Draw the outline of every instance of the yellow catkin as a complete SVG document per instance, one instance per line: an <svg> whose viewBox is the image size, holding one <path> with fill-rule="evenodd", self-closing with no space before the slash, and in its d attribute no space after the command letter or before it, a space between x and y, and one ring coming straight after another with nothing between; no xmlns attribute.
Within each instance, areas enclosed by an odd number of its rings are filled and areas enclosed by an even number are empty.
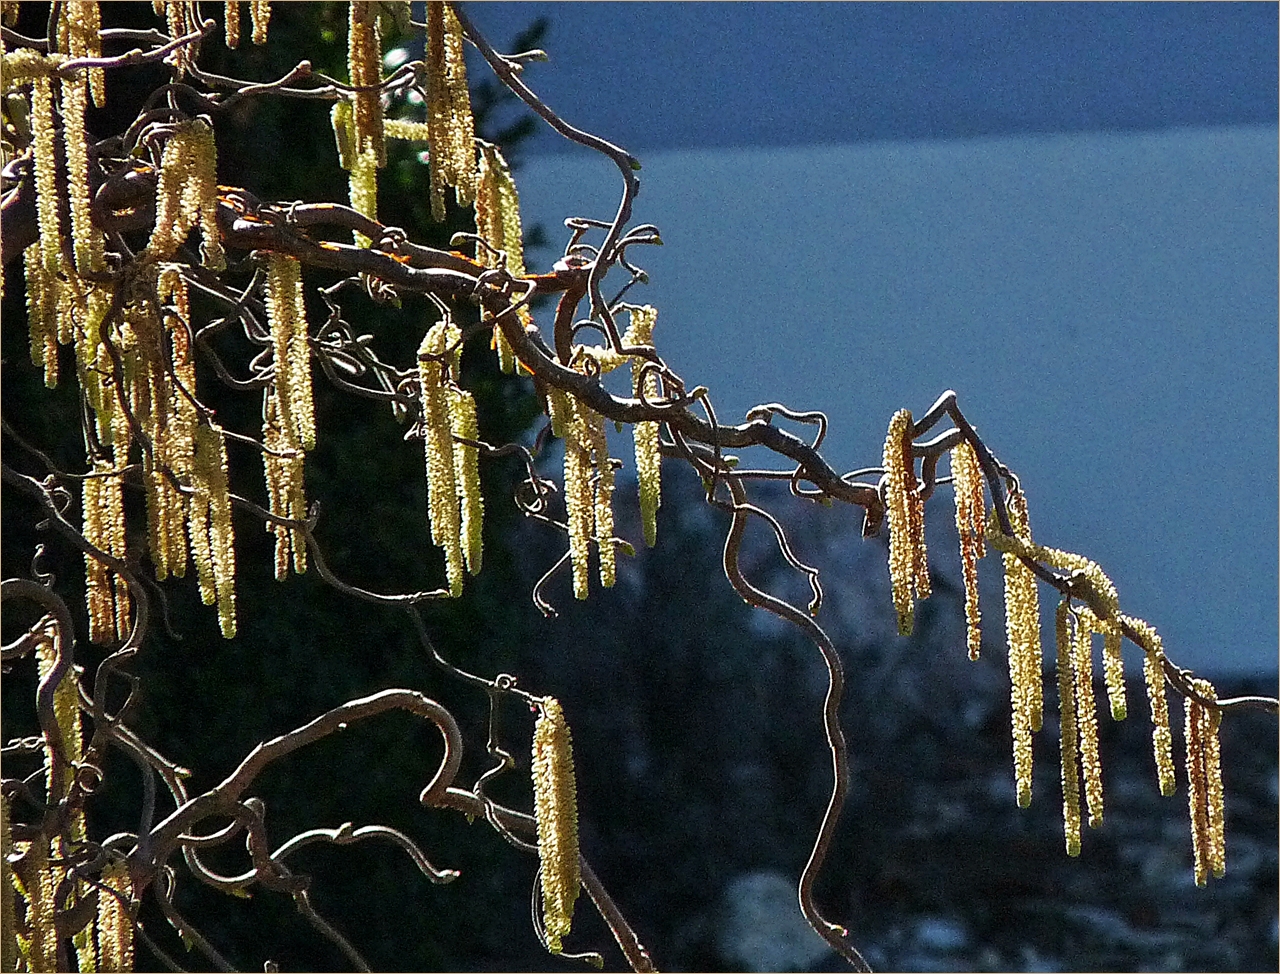
<svg viewBox="0 0 1280 974"><path fill-rule="evenodd" d="M502 254L505 254L505 268L513 277L520 278L526 276L518 195L506 161L496 146L485 144L481 146L475 205L476 233L490 246L478 248L477 258L488 267L497 267ZM514 352L500 328L495 325L493 343L498 354L500 369L510 374L515 368ZM531 313L526 305L517 311L522 326L528 331L534 327ZM483 312L487 319L492 316Z"/></svg>
<svg viewBox="0 0 1280 974"><path fill-rule="evenodd" d="M19 947L16 932L16 904L17 898L10 858L13 848L10 824L8 797L0 793L0 968L7 972L18 970Z"/></svg>
<svg viewBox="0 0 1280 974"><path fill-rule="evenodd" d="M172 378L157 376L153 389L158 409L164 413L167 426L164 459L170 470L183 484L195 484L195 437L199 419L194 402L197 392L190 334L181 322L169 316L166 329L172 354ZM207 505L197 503L197 498L180 493L167 477L160 477L158 482L164 505L164 516L170 526L165 533L168 544L167 562L170 572L177 577L185 576L188 553L181 526L187 526L193 557L196 551L195 532L192 522L199 512L207 511ZM207 550L207 532L204 545Z"/></svg>
<svg viewBox="0 0 1280 974"><path fill-rule="evenodd" d="M1204 707L1188 696L1184 699L1186 760L1185 767L1188 783L1188 803L1192 839L1194 876L1196 885L1203 887L1207 882L1211 841L1209 833L1207 784L1205 768L1204 732L1205 728Z"/></svg>
<svg viewBox="0 0 1280 974"><path fill-rule="evenodd" d="M1127 719L1127 705L1123 666L1122 645L1122 634L1117 623L1112 622L1104 624L1104 675L1107 688L1109 704L1112 718L1117 721Z"/></svg>
<svg viewBox="0 0 1280 974"><path fill-rule="evenodd" d="M1153 727L1153 749L1160 790L1163 796L1170 796L1177 790L1172 753L1172 739L1164 678L1162 641L1154 628L1142 620L1121 615L1120 620L1134 630L1145 653L1144 662L1144 673Z"/></svg>
<svg viewBox="0 0 1280 974"><path fill-rule="evenodd" d="M980 658L981 640L978 577L978 561L985 554L983 541L986 516L983 480L976 452L970 443L963 440L950 452L957 528L959 534L965 594L965 608L968 657L975 661Z"/></svg>
<svg viewBox="0 0 1280 974"><path fill-rule="evenodd" d="M225 43L230 50L238 47L240 39L240 6L238 0L224 0Z"/></svg>
<svg viewBox="0 0 1280 974"><path fill-rule="evenodd" d="M101 877L101 882L120 896L103 891L99 895L97 916L101 969L105 971L133 971L133 924L126 903L130 902L132 888L126 863L114 860L104 868Z"/></svg>
<svg viewBox="0 0 1280 974"><path fill-rule="evenodd" d="M100 11L98 0L66 0L59 23L59 46L71 58L102 58ZM105 103L105 70L99 67L89 69L88 80L95 106L102 107Z"/></svg>
<svg viewBox="0 0 1280 974"><path fill-rule="evenodd" d="M1015 772L1019 807L1027 807L1031 800L1033 760L1032 735L1041 728L1043 708L1042 661L1038 592L1034 575L1013 553L1005 552L1003 556L1005 583L1005 611L1011 693L1011 716ZM1014 490L1007 495L1007 510L1016 535L1029 539L1030 531L1025 498L1021 491ZM986 529L986 538L1000 537L994 509Z"/></svg>
<svg viewBox="0 0 1280 974"><path fill-rule="evenodd" d="M264 397L263 421L264 471L271 513L296 520L306 519L306 510L304 479L304 452L282 417L278 396L274 388L269 387ZM306 550L305 539L301 530L273 524L266 527L275 537L274 567L277 580L285 578L291 563L294 573L303 574L306 570Z"/></svg>
<svg viewBox="0 0 1280 974"><path fill-rule="evenodd" d="M590 543L594 522L594 495L591 483L592 472L590 442L579 405L576 400L566 396L565 408L568 413L564 431L564 483L574 594L576 599L587 599L589 592L589 575Z"/></svg>
<svg viewBox="0 0 1280 974"><path fill-rule="evenodd" d="M202 229L201 255L204 266L218 271L226 265L217 224L217 195L216 146L212 129L203 119L194 119L178 123L163 150L157 194L155 226L147 246L149 255L162 259L169 258L197 224Z"/></svg>
<svg viewBox="0 0 1280 974"><path fill-rule="evenodd" d="M331 123L334 134L339 163L342 169L349 171L354 167L356 153L352 133L352 111L351 102L346 99L340 99L334 103L330 113Z"/></svg>
<svg viewBox="0 0 1280 974"><path fill-rule="evenodd" d="M1074 617L1074 636L1072 646L1076 721L1079 733L1079 756L1084 785L1089 828L1099 828L1103 822L1103 791L1099 750L1096 702L1093 686L1092 631L1079 617Z"/></svg>
<svg viewBox="0 0 1280 974"><path fill-rule="evenodd" d="M633 424L632 428L639 495L639 502L643 532L646 545L652 547L656 544L657 512L661 502L661 459L658 422L643 421ZM652 345L657 312L654 307L648 305L630 309L630 325L624 339L624 346ZM661 397L660 380L651 372L642 377L643 359L636 357L632 359L632 395L640 399L642 380L646 399L654 401Z"/></svg>
<svg viewBox="0 0 1280 974"><path fill-rule="evenodd" d="M450 373L447 349L458 342L460 331L450 323L443 320L429 329L418 351L419 380L422 398L422 429L426 458L429 516L432 541L444 550L447 579L451 595L458 597L462 591L464 563L461 541L461 521L447 383Z"/></svg>
<svg viewBox="0 0 1280 974"><path fill-rule="evenodd" d="M604 588L611 588L616 582L616 548L614 544L614 522L612 504L615 480L614 468L608 451L605 418L580 402L575 402L579 415L580 428L589 444L593 469L592 487L593 532L597 543L599 558L599 579Z"/></svg>
<svg viewBox="0 0 1280 974"><path fill-rule="evenodd" d="M105 270L102 235L92 223L90 213L88 142L85 125L88 96L88 81L82 72L75 77L61 81L64 140L73 247L76 267L81 274Z"/></svg>
<svg viewBox="0 0 1280 974"><path fill-rule="evenodd" d="M1225 874L1225 840L1219 740L1218 735L1220 712L1188 696L1184 699L1185 721L1186 767L1188 782L1188 799L1192 838L1195 882L1200 886L1205 886L1210 873L1219 878ZM1198 678L1192 680L1192 688L1207 700L1216 701L1216 693L1209 681Z"/></svg>
<svg viewBox="0 0 1280 974"><path fill-rule="evenodd" d="M1221 712L1215 708L1209 712L1205 736L1205 768L1207 787L1210 846L1209 866L1214 878L1221 878L1226 872L1225 838L1225 797L1222 779L1220 739L1219 735ZM1217 699L1212 686L1205 686L1205 696L1209 699Z"/></svg>
<svg viewBox="0 0 1280 974"><path fill-rule="evenodd" d="M29 246L24 252L24 264L27 287L27 301L31 359L33 364L43 368L45 386L51 389L56 387L59 375L57 332L57 311L56 282L48 276L42 261L39 243Z"/></svg>
<svg viewBox="0 0 1280 974"><path fill-rule="evenodd" d="M1055 631L1057 647L1057 672L1059 695L1060 727L1060 762L1065 844L1068 856L1079 856L1081 849L1081 820L1079 786L1077 713L1075 695L1076 683L1073 671L1073 650L1068 618L1069 608L1065 599L1058 607L1055 617Z"/></svg>
<svg viewBox="0 0 1280 974"><path fill-rule="evenodd" d="M171 38L176 39L198 30L200 19L196 11L197 5L193 0L167 0L163 5L163 12L166 18L167 30ZM192 47L188 44L176 48L165 58L165 62L174 65L181 74L190 70L193 56ZM161 5L153 1L153 8Z"/></svg>
<svg viewBox="0 0 1280 974"><path fill-rule="evenodd" d="M533 743L532 774L545 925L548 947L553 954L562 950L562 938L570 933L573 910L580 886L576 792L571 737L560 703L549 696L540 702L540 715L536 723Z"/></svg>
<svg viewBox="0 0 1280 974"><path fill-rule="evenodd" d="M27 969L33 971L57 971L57 937L55 919L55 881L49 861L48 841L38 835L32 842L23 864L22 877L27 899L27 924L31 933L27 951Z"/></svg>
<svg viewBox="0 0 1280 974"><path fill-rule="evenodd" d="M914 619L914 598L927 596L927 590L921 594L919 566L923 558L916 546L922 527L922 518L917 511L916 481L911 453L912 416L909 410L904 409L894 413L884 442L883 457L886 507L890 538L889 565L899 632L903 636L912 634Z"/></svg>
<svg viewBox="0 0 1280 974"><path fill-rule="evenodd" d="M381 82L381 49L376 12L377 4L360 0L352 0L349 5L348 70L350 83L357 87L372 88ZM386 164L383 118L379 90L353 92L353 119L355 148L357 153L369 153L379 169Z"/></svg>
<svg viewBox="0 0 1280 974"><path fill-rule="evenodd" d="M270 0L250 0L250 10L252 29L252 43L260 46L265 44L267 40L268 27L271 15L271 9Z"/></svg>
<svg viewBox="0 0 1280 974"><path fill-rule="evenodd" d="M217 604L220 629L224 638L233 638L236 633L234 532L231 515L224 436L220 429L201 423L195 432L192 484L196 492L191 505L191 526L192 554L199 570L201 595L206 604Z"/></svg>
<svg viewBox="0 0 1280 974"><path fill-rule="evenodd" d="M93 464L91 475L82 480L82 502L83 534L88 541L107 554L121 558L125 556L125 528L120 474L110 474L113 467L107 460L98 460ZM123 587L113 587L110 569L95 557L85 553L87 597L90 623L90 641L99 645L105 645L125 634L120 631L128 626L120 626L122 616L127 618L128 602L118 608L116 591L123 593Z"/></svg>
<svg viewBox="0 0 1280 974"><path fill-rule="evenodd" d="M555 387L549 387L546 396L547 411L550 421L553 435L562 439L567 438L567 430L572 418L569 395L562 390Z"/></svg>
<svg viewBox="0 0 1280 974"><path fill-rule="evenodd" d="M429 173L432 215L439 222L445 218L445 186L454 186L458 205L469 205L476 197L477 168L474 144L474 128L467 86L461 27L454 12L444 3L431 0L426 4L427 42L426 46L428 123L431 132Z"/></svg>
<svg viewBox="0 0 1280 974"><path fill-rule="evenodd" d="M62 263L61 254L62 228L60 218L60 203L54 117L54 78L48 73L51 66L57 62L53 59L41 59L40 69L35 72L33 78L31 121L40 253L46 274L50 279L56 276Z"/></svg>
<svg viewBox="0 0 1280 974"><path fill-rule="evenodd" d="M355 153L349 177L349 200L353 209L372 220L377 220L378 198L377 175L377 157L369 152ZM357 231L353 231L353 242L357 247L368 248L372 242L369 237Z"/></svg>
<svg viewBox="0 0 1280 974"><path fill-rule="evenodd" d="M315 428L310 349L300 261L292 257L273 253L268 259L266 302L275 355L275 382L282 422L288 427L295 442L307 451L315 448Z"/></svg>
<svg viewBox="0 0 1280 974"><path fill-rule="evenodd" d="M463 556L468 572L474 576L481 570L484 505L478 467L479 451L477 447L454 440L453 451L456 486L460 511L460 532L463 545ZM465 390L451 390L449 398L450 425L453 436L471 440L480 440L475 398Z"/></svg>

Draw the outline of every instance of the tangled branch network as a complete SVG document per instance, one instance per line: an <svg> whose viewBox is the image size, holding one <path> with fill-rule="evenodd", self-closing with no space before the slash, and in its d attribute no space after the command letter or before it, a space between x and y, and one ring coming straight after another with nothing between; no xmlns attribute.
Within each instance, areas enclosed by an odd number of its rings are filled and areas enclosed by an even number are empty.
<svg viewBox="0 0 1280 974"><path fill-rule="evenodd" d="M425 23L411 21L408 3L350 2L345 82L303 61L272 81L227 77L200 66L208 44L240 44L240 4L226 2L220 23L200 3L155 2L162 25L148 30L103 27L97 2L52 3L45 37L19 34L13 4L3 4L3 256L8 288L24 273L32 360L49 388L72 382L80 408L83 463L70 468L33 437L27 417L4 417L3 482L49 540L84 557L84 590L57 584L36 550L29 577L3 580L3 603L28 623L2 649L6 670L34 657L35 733L5 737L3 792L3 969L131 969L136 941L179 970L139 916L148 897L180 937L221 970L231 963L174 901L180 876L236 896L261 888L288 896L315 930L363 970L363 955L311 902L309 877L290 868L295 853L312 844L381 841L401 849L431 882L448 883L459 873L435 866L411 836L382 825L311 828L276 842L255 785L269 766L351 725L399 710L434 726L442 739L440 762L419 797L423 806L481 818L511 845L540 856L534 930L550 952L564 953L578 891L584 887L634 971L653 970L650 956L578 847L575 770L567 718L558 700L523 689L512 675L470 673L439 654L430 637L433 607L460 594L482 565L482 466L515 455L525 471L512 499L526 516L565 536L565 551L530 592L541 611L554 615L546 581L567 569L576 599L614 583L630 543L614 534L615 472L607 426L631 427L645 544L656 545L662 463L686 463L702 477L708 502L727 514L722 569L741 599L794 625L821 653L829 679L819 718L830 750L832 790L797 888L807 922L856 969L868 969L847 928L824 915L814 893L849 787L848 748L837 716L844 682L839 652L820 624L820 573L797 557L777 516L751 500L751 486L779 479L807 501L861 508L865 537L889 530L889 566L900 633L912 632L915 602L930 595L924 510L939 486L952 487L963 558L968 656L977 660L981 643L977 564L990 545L1003 560L1017 803L1031 802L1032 743L1044 720L1039 591L1056 593L1055 635L1065 849L1080 854L1082 817L1100 826L1103 804L1092 642L1097 634L1111 718L1125 719L1124 642L1142 655L1158 784L1165 795L1177 789L1167 689L1184 698L1187 787L1197 884L1226 869L1219 722L1239 707L1278 708L1272 697L1218 698L1212 684L1173 664L1152 625L1123 613L1115 586L1090 558L1033 542L1020 480L978 435L949 390L917 419L904 409L891 416L880 465L841 474L822 457L827 417L766 402L735 423L720 422L707 387L692 387L665 362L654 342L656 310L623 300L645 277L632 248L662 243L657 227L632 224L641 163L622 148L568 124L524 82L524 67L545 54L496 52L456 3L427 2ZM392 689L350 700L252 749L231 772L205 791L138 731L138 706L146 688L136 668L155 626L169 626L164 582L193 568L225 638L237 634L236 522L262 523L275 536L275 577L311 571L344 596L401 610L436 667L489 699L488 768L470 783L461 778L463 735L450 708L414 689ZM438 588L378 593L338 577L316 537L319 508L306 500L306 458L319 441L313 388L322 381L333 391L383 403L425 451L429 532L445 563ZM612 219L568 218L569 244L549 273L526 272L516 186L500 148L475 136L463 50L470 43L502 86L562 137L596 151L618 167L622 191ZM217 179L218 144L233 108L268 98L328 103L339 163L349 176L346 202L273 201ZM378 181L390 139L427 145L427 198L437 221L456 203L475 223L444 251L379 220ZM548 421L531 444L489 441L463 379L463 347L489 345L504 372L531 380ZM424 300L439 319L424 333L415 362L389 362L345 310L359 295L388 306ZM787 562L809 579L813 600L803 609L755 585L739 565L744 530L752 519L765 522ZM534 800L531 813L496 801L486 789L517 763L498 735L499 711L513 702L538 714L529 750ZM135 829L100 836L90 814L112 751L127 756L144 786ZM108 136L87 129L88 104L104 105L111 76L144 64L169 72L127 125ZM236 428L211 407L204 384L261 401L261 428ZM266 504L231 490L231 455L261 460ZM424 35L424 57L386 71L385 37ZM206 863L208 849L243 839L247 868L227 876ZM565 441L562 477L545 476L538 460L551 435ZM269 3L251 2L252 43L268 43ZM254 351L234 361L213 340L229 334ZM532 304L545 294L557 298L550 322L536 320ZM629 370L629 393L610 392L605 375ZM85 642L106 652L90 667ZM602 965L601 953L567 955ZM737 454L769 458L749 468ZM76 626L82 596L89 623Z"/></svg>

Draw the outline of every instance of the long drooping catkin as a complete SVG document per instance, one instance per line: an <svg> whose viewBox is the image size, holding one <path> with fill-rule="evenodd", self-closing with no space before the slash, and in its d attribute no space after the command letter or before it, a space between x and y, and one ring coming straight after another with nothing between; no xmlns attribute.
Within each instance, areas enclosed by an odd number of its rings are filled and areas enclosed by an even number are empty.
<svg viewBox="0 0 1280 974"><path fill-rule="evenodd" d="M555 954L562 950L562 938L569 934L574 906L580 887L576 793L571 737L560 703L554 698L549 697L540 702L541 715L535 725L532 768L544 915L548 947Z"/></svg>

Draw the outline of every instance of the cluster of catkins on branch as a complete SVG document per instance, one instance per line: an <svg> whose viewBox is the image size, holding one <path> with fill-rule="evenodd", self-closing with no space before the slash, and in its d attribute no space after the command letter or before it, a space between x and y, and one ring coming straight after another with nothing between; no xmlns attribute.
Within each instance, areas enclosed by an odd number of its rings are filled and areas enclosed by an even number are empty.
<svg viewBox="0 0 1280 974"><path fill-rule="evenodd" d="M968 657L977 660L981 643L976 566L986 543L1002 553L1015 773L1019 807L1030 805L1032 782L1032 737L1043 725L1041 625L1037 581L1030 564L1040 562L1062 572L1067 585L1055 613L1056 667L1059 694L1060 762L1066 852L1073 857L1081 852L1081 784L1090 828L1103 822L1103 790L1093 678L1093 636L1103 636L1103 672L1112 719L1121 720L1128 716L1120 645L1127 631L1144 653L1144 666L1153 730L1153 749L1161 794L1172 795L1176 787L1161 641L1151 625L1120 612L1116 588L1099 566L1087 557L1032 542L1025 493L1016 485L1006 492L1005 505L1013 533L1004 534L994 508L987 518L982 476L976 452L967 439L960 439L951 451L951 467L964 580ZM914 469L912 415L907 409L894 414L884 443L884 491L890 534L889 565L900 634L911 634L915 600L929 596L922 491ZM1224 811L1218 732L1220 713L1188 695L1186 705L1186 761L1196 883L1204 886L1209 873L1221 878L1225 870ZM1192 685L1199 695L1212 703L1217 697L1210 682L1197 678Z"/></svg>

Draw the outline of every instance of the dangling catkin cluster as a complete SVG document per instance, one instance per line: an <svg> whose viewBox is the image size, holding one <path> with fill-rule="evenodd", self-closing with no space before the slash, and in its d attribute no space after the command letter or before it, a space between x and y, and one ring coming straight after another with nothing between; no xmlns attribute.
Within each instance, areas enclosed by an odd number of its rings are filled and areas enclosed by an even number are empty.
<svg viewBox="0 0 1280 974"><path fill-rule="evenodd" d="M930 589L924 531L924 506L919 494L911 447L913 424L911 412L903 408L892 417L883 450L884 488L890 538L889 562L895 608L897 612L899 633L904 636L912 634L914 619L914 600L928 598Z"/></svg>
<svg viewBox="0 0 1280 974"><path fill-rule="evenodd" d="M429 330L418 350L419 377L422 400L422 428L426 457L429 517L433 542L444 550L450 594L461 595L464 567L473 574L480 572L483 507L478 471L478 448L454 441L455 436L478 441L474 398L456 385L461 355L459 328L443 320Z"/></svg>
<svg viewBox="0 0 1280 974"><path fill-rule="evenodd" d="M965 595L965 607L968 655L971 661L980 658L981 641L978 578L978 562L985 554L983 538L986 517L983 479L976 452L968 441L962 440L950 453L954 494L956 522L960 543Z"/></svg>
<svg viewBox="0 0 1280 974"><path fill-rule="evenodd" d="M217 604L220 628L224 638L233 638L236 633L234 533L231 516L224 434L220 428L203 423L196 428L191 481L196 495L190 499L190 536L193 560L197 566L201 597L205 604Z"/></svg>
<svg viewBox="0 0 1280 974"><path fill-rule="evenodd" d="M594 536L599 556L599 578L604 587L612 587L616 580L616 551L613 541L612 497L614 486L614 469L608 453L604 417L576 399L567 396L569 417L564 432L565 457L564 464L564 481L575 598L586 599L589 593L589 563L590 541Z"/></svg>
<svg viewBox="0 0 1280 974"><path fill-rule="evenodd" d="M274 387L268 387L264 395L262 439L265 450L263 454L264 472L271 514L302 521L307 516L304 481L305 452L289 430L289 424L283 419L280 399ZM269 523L266 529L275 535L274 569L276 580L283 580L291 564L296 575L306 572L306 543L302 530Z"/></svg>
<svg viewBox="0 0 1280 974"><path fill-rule="evenodd" d="M469 206L476 196L477 171L473 122L467 85L462 32L456 16L447 5L437 0L430 0L426 5L427 40L426 61L428 80L427 104L430 139L429 177L432 215L436 221L445 219L445 186L454 186L458 205Z"/></svg>
<svg viewBox="0 0 1280 974"><path fill-rule="evenodd" d="M490 246L477 248L477 259L487 267L497 267L502 253L506 255L505 268L514 278L525 277L525 269L518 195L507 164L496 146L484 143L481 148L475 206L476 232ZM501 369L508 373L514 372L515 362L513 350L499 327L495 325L493 339ZM521 324L527 331L535 328L531 313L526 304L517 311Z"/></svg>
<svg viewBox="0 0 1280 974"><path fill-rule="evenodd" d="M100 10L98 0L65 0L58 24L58 48L72 59L102 57ZM88 80L95 106L102 107L105 103L105 69L97 67L88 69Z"/></svg>
<svg viewBox="0 0 1280 974"><path fill-rule="evenodd" d="M125 558L125 519L123 505L122 478L112 463L106 460L94 461L91 473L82 482L82 503L83 533L86 540L107 554L120 559ZM84 555L86 570L86 596L88 604L91 642L102 646L126 638L129 630L130 600L122 580L90 553Z"/></svg>
<svg viewBox="0 0 1280 974"><path fill-rule="evenodd" d="M1012 730L1018 805L1025 808L1030 805L1033 761L1032 735L1041 729L1043 709L1042 662L1039 600L1035 577L1014 552L1004 552L1005 611L1011 693ZM1020 489L1007 492L1006 505L1011 525L1017 538L1029 544L1031 536L1025 496ZM993 508L985 532L985 539L999 550L1000 527Z"/></svg>
<svg viewBox="0 0 1280 974"><path fill-rule="evenodd" d="M548 947L553 954L562 950L562 938L570 933L573 910L580 886L576 793L571 738L560 702L549 696L540 702L540 715L535 726L532 763L535 815L537 824L544 917Z"/></svg>
<svg viewBox="0 0 1280 974"><path fill-rule="evenodd" d="M1219 730L1221 715L1217 708L1208 707L1189 696L1184 699L1185 717L1186 767L1194 862L1194 875L1197 886L1205 886L1210 872L1216 879L1225 875L1225 832L1224 797L1221 772ZM1193 689L1208 701L1216 701L1216 691L1209 681L1197 677L1191 681Z"/></svg>
<svg viewBox="0 0 1280 974"><path fill-rule="evenodd" d="M130 354L133 360L133 408L154 448L143 454L151 558L159 580L185 574L188 554L188 509L196 500L182 495L165 471L171 472L181 483L192 484L198 416L193 400L196 393L189 324L189 301L186 281L173 264L158 274L157 290L160 301L171 302L173 308L165 310L163 324L153 308L146 305L125 309L135 339ZM190 549L194 554L196 543L193 535Z"/></svg>
<svg viewBox="0 0 1280 974"><path fill-rule="evenodd" d="M639 502L644 538L647 546L652 547L656 544L657 512L661 502L661 461L658 422L644 421L633 424L634 451L639 491ZM653 332L658 311L650 305L629 309L630 325L622 342L626 347L653 345ZM639 399L643 388L644 396L651 402L660 399L661 391L658 376L652 372L643 373L644 358L631 357L633 396Z"/></svg>
<svg viewBox="0 0 1280 974"><path fill-rule="evenodd" d="M203 265L217 271L226 266L217 224L216 148L212 129L203 119L179 122L163 150L157 194L155 227L147 247L148 254L159 259L168 259L198 223L202 234L201 252Z"/></svg>
<svg viewBox="0 0 1280 974"><path fill-rule="evenodd" d="M1103 822L1103 790L1098 737L1097 709L1093 685L1092 646L1092 632L1076 618L1074 622L1073 669L1075 680L1076 714L1080 738L1081 769L1085 792L1089 828L1099 828Z"/></svg>
<svg viewBox="0 0 1280 974"><path fill-rule="evenodd" d="M296 442L306 451L315 448L315 427L309 338L300 262L295 258L280 254L271 254L268 258L266 302L275 355L275 387L279 400L281 419Z"/></svg>

